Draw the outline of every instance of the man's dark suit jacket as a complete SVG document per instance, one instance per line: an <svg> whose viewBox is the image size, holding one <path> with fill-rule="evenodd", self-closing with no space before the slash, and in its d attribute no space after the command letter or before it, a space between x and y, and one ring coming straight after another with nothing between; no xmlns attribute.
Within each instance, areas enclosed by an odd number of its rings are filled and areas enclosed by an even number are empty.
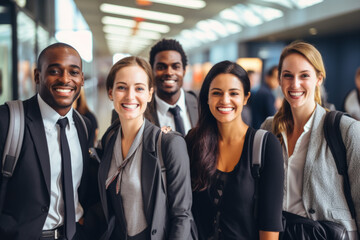
<svg viewBox="0 0 360 240"><path fill-rule="evenodd" d="M184 91L185 93L185 101L186 107L190 117L191 126L193 129L196 125L198 120L198 100L195 94L191 90L190 92ZM154 123L156 125L160 127L159 121L157 113L156 104L155 98L154 98L152 106L151 116Z"/></svg>
<svg viewBox="0 0 360 240"><path fill-rule="evenodd" d="M6 195L2 213L0 213L0 239L22 240L27 239L39 239L47 216L50 204L50 163L45 132L40 110L36 96L24 101L25 123L25 130L23 143L19 158L13 175L8 182ZM88 192L91 188L86 186L93 183L92 188L96 189L96 175L94 179L90 178L90 161L88 151L89 143L82 123L78 115L73 113L73 116L78 133L83 155L83 174L78 192L79 196L79 200L86 214L87 209L92 203L91 194ZM9 119L9 111L7 105L0 105L0 155L2 159L8 129Z"/></svg>

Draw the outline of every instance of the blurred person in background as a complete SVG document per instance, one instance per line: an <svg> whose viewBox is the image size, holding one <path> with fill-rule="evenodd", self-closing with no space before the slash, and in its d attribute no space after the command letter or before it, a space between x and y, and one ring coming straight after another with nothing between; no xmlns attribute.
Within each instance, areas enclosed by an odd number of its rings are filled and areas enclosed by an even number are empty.
<svg viewBox="0 0 360 240"><path fill-rule="evenodd" d="M90 147L92 147L96 146L97 139L99 128L98 130L98 125L96 117L90 110L87 104L85 93L84 89L82 88L80 92L80 94L77 100L74 102L73 107L81 114L89 119L91 123L91 131L93 132L88 135L92 137L91 142L94 144Z"/></svg>
<svg viewBox="0 0 360 240"><path fill-rule="evenodd" d="M275 98L275 103L274 103L276 111L281 107L282 102L283 98L283 94L282 93L281 88L279 85L278 71L278 67L277 65L272 67L266 72L265 79L265 83L271 90Z"/></svg>
<svg viewBox="0 0 360 240"><path fill-rule="evenodd" d="M269 86L265 83L261 84L260 79L260 74L252 71L248 71L249 77L251 84L251 95L249 100L249 104L251 111L251 116L252 122L251 126L256 129L260 128L261 123L269 116L273 116L276 112L275 105L275 98Z"/></svg>
<svg viewBox="0 0 360 240"><path fill-rule="evenodd" d="M355 74L355 84L356 88L352 90L346 95L343 105L343 110L349 114L349 115L358 120L360 120L360 67L358 67Z"/></svg>

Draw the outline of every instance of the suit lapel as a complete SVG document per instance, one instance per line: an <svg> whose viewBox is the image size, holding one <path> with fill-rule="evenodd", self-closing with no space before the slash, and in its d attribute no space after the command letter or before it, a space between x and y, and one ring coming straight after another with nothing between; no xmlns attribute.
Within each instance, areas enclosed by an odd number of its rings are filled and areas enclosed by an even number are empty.
<svg viewBox="0 0 360 240"><path fill-rule="evenodd" d="M317 105L315 110L313 124L311 130L311 132L308 150L306 156L306 158L304 168L303 190L303 195L305 195L309 192L308 189L308 185L310 178L311 174L315 161L317 161L319 155L319 151L321 151L321 148L317 148L323 143L319 142L319 138L324 140L323 133L323 127L322 129L323 124L325 111L321 106ZM314 149L318 149L319 150L314 150Z"/></svg>
<svg viewBox="0 0 360 240"><path fill-rule="evenodd" d="M37 95L28 100L24 102L24 106L26 117L26 124L29 131L35 147L38 157L41 168L46 184L49 195L50 193L51 178L50 175L50 163L49 154L45 132L42 118L39 106L37 100Z"/></svg>
<svg viewBox="0 0 360 240"><path fill-rule="evenodd" d="M191 94L187 92L185 92L185 102L187 109L189 113L191 123L192 127L192 128L196 126L198 119L198 110L197 101L196 97Z"/></svg>
<svg viewBox="0 0 360 240"><path fill-rule="evenodd" d="M118 134L118 130L114 132L115 133L111 137L108 143L107 143L103 152L104 154L102 157L101 162L99 166L98 179L99 188L101 201L103 206L105 216L107 221L109 221L109 216L107 202L108 204L105 185L108 174L110 167L114 148L116 137Z"/></svg>
<svg viewBox="0 0 360 240"><path fill-rule="evenodd" d="M153 197L155 184L155 178L157 171L157 159L155 156L155 149L157 128L153 127L146 119L145 121L145 126L143 138L143 147L141 169L141 179L142 193L144 208L144 212L148 223L152 222L151 221L152 215L152 202L154 201Z"/></svg>
<svg viewBox="0 0 360 240"><path fill-rule="evenodd" d="M152 102L152 106L151 117L152 117L151 121L153 121L153 122L156 126L160 126L160 125L157 112L156 103L155 97L152 98L154 98Z"/></svg>
<svg viewBox="0 0 360 240"><path fill-rule="evenodd" d="M88 176L89 171L88 170L89 164L88 139L86 132L82 123L78 116L74 111L73 113L73 117L77 131L80 144L82 152L83 162L83 172L81 180L79 189L78 190L79 195L79 199L83 204L83 201L86 196L84 196L85 192L85 187L86 180Z"/></svg>

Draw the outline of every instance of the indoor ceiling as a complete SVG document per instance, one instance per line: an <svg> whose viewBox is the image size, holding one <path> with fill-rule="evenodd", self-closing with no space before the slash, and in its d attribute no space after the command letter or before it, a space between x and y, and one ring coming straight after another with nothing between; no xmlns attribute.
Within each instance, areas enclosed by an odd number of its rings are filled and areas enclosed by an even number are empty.
<svg viewBox="0 0 360 240"><path fill-rule="evenodd" d="M339 1L335 0L212 0L169 0L176 3L197 2L205 2L205 6L198 9L193 9L159 3L165 0L74 0L89 26L93 34L94 44L94 55L99 56L110 56L116 53L127 53L133 55L141 55L147 57L149 50L154 43L162 38L176 38L188 49L205 46L232 36L249 36L245 40L279 40L300 38L310 34L327 34L339 31L352 31L360 29L360 8L358 0ZM132 15L129 7L138 10L147 10L176 15L172 24L172 16L164 16L157 20L151 19L153 16L146 16L147 12L139 12ZM306 5L319 4L328 4L319 9L319 13L315 14L310 11L305 12ZM352 12L350 8L342 13L335 14L347 1L351 2L357 6ZM120 14L116 14L115 10L125 10ZM252 33L262 31L262 25L268 29L258 33ZM296 19L288 19L292 16L303 20ZM318 17L309 16L305 14L318 15ZM287 23L291 27L286 27Z"/></svg>

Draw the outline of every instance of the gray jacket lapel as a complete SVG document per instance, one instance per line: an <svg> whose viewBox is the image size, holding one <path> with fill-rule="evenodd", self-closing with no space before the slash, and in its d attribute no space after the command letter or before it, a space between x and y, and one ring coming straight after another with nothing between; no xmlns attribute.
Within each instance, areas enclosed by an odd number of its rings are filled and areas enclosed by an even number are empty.
<svg viewBox="0 0 360 240"><path fill-rule="evenodd" d="M152 222L151 221L152 215L152 210L154 199L154 188L156 188L156 183L155 179L160 175L158 173L159 169L157 166L157 159L155 156L156 139L158 128L155 128L149 121L145 120L145 126L143 138L143 147L141 171L141 180L143 200L144 208L144 212L148 223Z"/></svg>
<svg viewBox="0 0 360 240"><path fill-rule="evenodd" d="M314 171L313 167L315 162L319 157L321 149L322 148L318 147L322 145L322 141L326 141L324 140L323 129L322 125L323 127L324 116L326 112L325 111L321 106L317 105L315 110L313 124L311 131L310 139L307 152L306 157L304 168L303 191L303 195L304 195L309 192L307 188L308 188L309 180L310 180L311 172Z"/></svg>
<svg viewBox="0 0 360 240"><path fill-rule="evenodd" d="M197 98L193 94L186 92L185 93L185 101L187 109L187 110L189 113L191 124L192 128L196 126L198 119L198 103Z"/></svg>

